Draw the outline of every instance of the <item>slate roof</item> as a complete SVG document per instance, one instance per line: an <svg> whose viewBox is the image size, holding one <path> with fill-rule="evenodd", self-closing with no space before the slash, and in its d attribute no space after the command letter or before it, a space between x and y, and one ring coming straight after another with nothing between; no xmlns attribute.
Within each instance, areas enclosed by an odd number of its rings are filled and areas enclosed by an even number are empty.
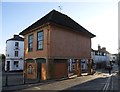
<svg viewBox="0 0 120 92"><path fill-rule="evenodd" d="M110 52L102 50L101 48L101 50L97 50L91 49L91 51L96 52L103 52L109 54L110 54Z"/></svg>
<svg viewBox="0 0 120 92"><path fill-rule="evenodd" d="M74 30L75 31L81 32L82 33L86 35L88 35L86 36L93 38L91 37L95 37L95 35L91 33L84 28L72 19L68 16L55 10L53 10L46 15L37 21L27 28L21 32L20 31L20 35L26 35L24 34L31 32L29 31L44 24L50 22L48 23L53 23L63 26L67 27Z"/></svg>
<svg viewBox="0 0 120 92"><path fill-rule="evenodd" d="M16 41L24 41L24 38L23 38L18 35L14 35L14 37L7 40L6 42L11 40Z"/></svg>

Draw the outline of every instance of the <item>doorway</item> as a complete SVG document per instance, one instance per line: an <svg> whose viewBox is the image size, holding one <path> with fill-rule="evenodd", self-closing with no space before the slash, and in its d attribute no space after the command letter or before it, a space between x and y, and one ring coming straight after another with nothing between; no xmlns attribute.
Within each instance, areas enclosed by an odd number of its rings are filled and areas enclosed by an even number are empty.
<svg viewBox="0 0 120 92"><path fill-rule="evenodd" d="M7 61L7 71L11 70L10 69L10 61Z"/></svg>
<svg viewBox="0 0 120 92"><path fill-rule="evenodd" d="M38 75L37 73L39 81L41 80L41 64L42 63L38 62Z"/></svg>

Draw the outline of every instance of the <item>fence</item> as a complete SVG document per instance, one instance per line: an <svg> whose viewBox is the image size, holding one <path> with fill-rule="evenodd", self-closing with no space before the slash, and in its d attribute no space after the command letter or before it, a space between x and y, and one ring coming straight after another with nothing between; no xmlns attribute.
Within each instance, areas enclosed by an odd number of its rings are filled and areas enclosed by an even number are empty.
<svg viewBox="0 0 120 92"><path fill-rule="evenodd" d="M2 86L7 86L20 85L27 84L36 83L40 82L38 78L36 79L25 79L23 75L23 72L10 72L6 73L8 72L3 72L2 75Z"/></svg>

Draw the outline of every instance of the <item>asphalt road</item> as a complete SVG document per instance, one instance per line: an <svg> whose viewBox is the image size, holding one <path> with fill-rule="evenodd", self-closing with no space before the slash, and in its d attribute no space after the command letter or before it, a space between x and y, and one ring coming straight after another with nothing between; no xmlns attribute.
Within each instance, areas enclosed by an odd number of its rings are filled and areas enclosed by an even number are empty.
<svg viewBox="0 0 120 92"><path fill-rule="evenodd" d="M113 66L112 74L110 76L107 72L99 74L98 73L98 77L97 77L93 80L88 81L80 84L78 85L76 85L66 89L64 90L101 90L105 92L109 90L114 90L118 91L118 78L117 74L118 70L116 65Z"/></svg>

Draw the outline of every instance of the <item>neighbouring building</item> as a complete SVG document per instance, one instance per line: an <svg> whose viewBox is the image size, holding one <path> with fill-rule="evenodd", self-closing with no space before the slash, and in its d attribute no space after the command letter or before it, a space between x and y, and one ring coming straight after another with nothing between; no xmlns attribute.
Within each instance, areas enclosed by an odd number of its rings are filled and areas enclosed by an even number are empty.
<svg viewBox="0 0 120 92"><path fill-rule="evenodd" d="M119 54L111 54L111 56L110 61L114 63L117 63L117 55Z"/></svg>
<svg viewBox="0 0 120 92"><path fill-rule="evenodd" d="M72 19L66 15L55 10L52 10L52 11L31 25L19 34L24 36L24 41L25 51L24 56L25 54L25 77L27 78L34 79L39 78L40 80L44 80L52 78L57 78L68 77L69 72L74 71L74 73L80 76L81 70L81 61L82 59L86 59L89 67L89 72L90 74L91 62L91 38L95 37L95 35L91 33L77 23Z"/></svg>
<svg viewBox="0 0 120 92"><path fill-rule="evenodd" d="M6 70L10 71L23 70L24 62L24 39L18 35L14 35L14 37L10 39L9 38L6 42L6 56L5 67L5 71L8 71Z"/></svg>
<svg viewBox="0 0 120 92"><path fill-rule="evenodd" d="M97 68L104 68L105 66L110 64L111 55L108 51L107 52L105 47L100 48L102 47L99 45L98 46L98 50L93 50L92 48L91 55L91 56L94 61L96 69Z"/></svg>

